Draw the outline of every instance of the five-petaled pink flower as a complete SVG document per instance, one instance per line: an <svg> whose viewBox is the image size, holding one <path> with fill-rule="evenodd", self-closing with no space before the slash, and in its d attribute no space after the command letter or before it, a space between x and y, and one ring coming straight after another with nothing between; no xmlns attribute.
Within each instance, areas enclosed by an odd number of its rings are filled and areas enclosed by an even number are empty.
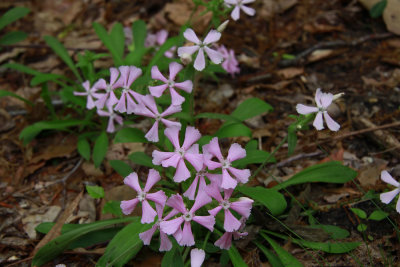
<svg viewBox="0 0 400 267"><path fill-rule="evenodd" d="M230 232L226 232L213 244L216 246L222 249L226 249L227 250L231 247L232 239L233 238L236 240L243 238L243 237L248 235L248 233L246 232L242 232L245 226L246 218L244 217L240 218L241 226L239 230L238 231Z"/></svg>
<svg viewBox="0 0 400 267"><path fill-rule="evenodd" d="M230 7L231 5L235 6L231 14L232 19L236 21L237 20L240 18L240 10L241 10L247 14L247 15L252 16L255 14L255 9L245 6L245 4L251 3L255 1L256 0L224 0L225 3Z"/></svg>
<svg viewBox="0 0 400 267"><path fill-rule="evenodd" d="M159 124L160 120L166 127L176 127L180 129L181 123L168 120L163 118L170 115L181 111L181 105L170 105L165 111L160 114L157 108L157 106L153 96L149 95L145 95L147 96L142 97L142 103L144 104L137 107L135 114L153 118L155 119L155 122L151 128L145 136L148 141L154 142L158 142L159 138L158 134Z"/></svg>
<svg viewBox="0 0 400 267"><path fill-rule="evenodd" d="M165 129L164 133L174 146L175 150L174 152L163 152L155 150L152 154L153 158L153 164L158 165L162 164L163 167L172 167L177 168L173 180L176 182L180 182L184 181L190 177L191 175L185 163L185 159L191 163L196 169L202 168L203 164L203 156L199 152L199 144L194 144L201 136L200 132L193 127L187 127L185 134L185 139L182 146L180 146L179 137L179 133L180 129L176 127L172 127Z"/></svg>
<svg viewBox="0 0 400 267"><path fill-rule="evenodd" d="M185 54L191 55L197 51L198 53L194 63L194 68L199 71L202 71L205 67L205 61L204 50L208 56L213 63L218 64L222 63L222 57L221 53L210 48L209 46L219 40L221 36L221 33L215 30L211 30L207 35L204 40L205 41L200 41L196 34L192 29L188 28L184 33L184 37L189 41L194 43L196 45L190 46L186 46L178 48L178 56L181 57Z"/></svg>
<svg viewBox="0 0 400 267"><path fill-rule="evenodd" d="M380 199L383 203L388 204L400 193L400 183L395 180L387 171L382 171L381 174L381 180L396 187L394 190L380 194ZM400 214L400 200L398 200L396 205L396 209Z"/></svg>
<svg viewBox="0 0 400 267"><path fill-rule="evenodd" d="M236 168L232 167L232 162L242 158L246 157L246 152L240 145L236 143L232 144L228 151L228 155L225 159L222 155L219 145L217 137L214 137L209 144L203 146L203 154L210 154L215 157L220 161L218 162L212 161L210 157L204 157L205 161L205 165L211 170L214 170L218 168L222 168L222 180L219 186L224 189L234 189L238 182L247 183L250 176L250 170L248 169L240 170Z"/></svg>
<svg viewBox="0 0 400 267"><path fill-rule="evenodd" d="M182 215L174 219L168 221L164 221L160 222L160 229L164 232L170 235L174 234L177 239L178 244L182 246L191 246L195 244L194 237L191 228L191 221L194 221L198 223L208 229L212 232L214 228L215 221L215 217L210 215L208 216L199 216L195 215L196 211L203 206L211 202L211 198L204 192L200 192L197 196L195 201L191 209L187 210L182 198L179 194L171 196L168 200L166 204L171 207L179 211ZM181 228L182 222L184 225L182 230ZM178 232L180 234L175 234Z"/></svg>
<svg viewBox="0 0 400 267"><path fill-rule="evenodd" d="M149 245L151 241L152 237L157 229L159 230L160 236L160 246L159 251L168 251L172 248L172 244L167 235L167 234L160 229L160 223L171 218L179 213L177 210L173 209L168 215L163 218L162 217L163 212L164 208L164 204L163 206L156 204L156 210L158 218L158 221L148 230L139 234L140 239L142 240L144 245Z"/></svg>
<svg viewBox="0 0 400 267"><path fill-rule="evenodd" d="M224 45L222 45L218 47L218 50L222 55L224 59L223 63L222 61L222 66L225 71L229 73L233 77L235 73L239 73L240 71L239 67L238 66L238 62L235 57L234 50L232 49L228 50Z"/></svg>
<svg viewBox="0 0 400 267"><path fill-rule="evenodd" d="M102 95L97 93L96 94L97 90L94 86L92 87L90 87L90 85L89 81L85 81L82 85L84 88L86 92L73 92L74 95L81 96L87 96L87 103L86 108L89 109L89 110L94 108L95 106L95 99L99 98Z"/></svg>
<svg viewBox="0 0 400 267"><path fill-rule="evenodd" d="M200 267L204 261L205 259L205 251L201 249L194 248L193 250L192 248L190 255L191 253L191 267Z"/></svg>
<svg viewBox="0 0 400 267"><path fill-rule="evenodd" d="M130 87L135 80L142 74L142 70L134 66L119 66L119 70L121 74L119 79L117 82L122 88L121 96L117 104L114 108L117 111L121 113L125 113L129 114L134 113L143 96L132 90ZM136 100L137 104L133 101L132 96Z"/></svg>
<svg viewBox="0 0 400 267"><path fill-rule="evenodd" d="M121 125L123 124L123 118L114 112L114 111L110 105L106 105L108 111L105 111L101 109L97 109L97 112L99 116L105 117L109 117L108 126L106 131L110 133L111 133L115 132L115 128L114 121Z"/></svg>
<svg viewBox="0 0 400 267"><path fill-rule="evenodd" d="M121 87L122 82L119 78L118 80L119 72L117 68L110 68L110 82L109 84L103 79L98 80L94 85L95 90L104 90L104 94L100 94L98 99L95 103L96 107L99 109L101 109L106 105L113 107L118 101L117 97L115 95L114 90L117 88Z"/></svg>
<svg viewBox="0 0 400 267"><path fill-rule="evenodd" d="M194 179L192 183L189 187L184 193L183 195L189 199L194 200L195 198L197 186L198 186L198 192L203 191L206 189L206 182L205 177L207 177L211 182L211 184L218 184L222 178L221 174L217 174L209 173L206 169L206 165L203 164L203 167L200 169L196 169L196 174Z"/></svg>
<svg viewBox="0 0 400 267"><path fill-rule="evenodd" d="M331 104L334 98L333 94L329 93L323 93L320 88L318 88L315 96L315 100L317 107L312 107L301 104L297 104L296 109L298 113L304 115L312 113L317 113L313 123L313 126L318 130L324 129L323 122L323 116L329 129L333 131L339 131L340 125L333 120L329 115L327 111L328 108Z"/></svg>
<svg viewBox="0 0 400 267"><path fill-rule="evenodd" d="M142 204L142 216L141 223L152 223L157 213L151 206L148 201L149 200L154 202L159 205L164 206L167 198L164 192L160 190L160 191L153 193L149 193L149 191L161 178L158 172L154 169L150 169L146 183L145 188L142 190L140 186L137 174L134 172L129 175L124 179L124 183L133 189L137 192L137 197L131 200L125 201L121 201L121 205L122 212L126 215L130 214L135 208L140 201Z"/></svg>
<svg viewBox="0 0 400 267"><path fill-rule="evenodd" d="M149 86L149 90L151 94L155 97L159 98L168 87L171 95L172 105L181 105L185 100L185 98L178 94L175 89L176 88L186 91L187 93L191 93L193 88L193 84L191 80L187 80L183 82L177 83L174 81L178 72L184 67L177 62L172 62L169 66L169 80L162 75L157 66L153 66L151 70L152 78L164 82L164 84L156 86Z"/></svg>
<svg viewBox="0 0 400 267"><path fill-rule="evenodd" d="M224 189L224 197L223 199L218 187L214 185L211 186L207 186L207 191L206 189L207 194L217 200L220 205L215 208L208 211L211 215L216 216L223 208L225 217L224 222L224 227L225 231L230 232L236 231L241 227L241 222L231 213L230 209L235 211L247 219L250 216L252 205L254 201L246 197L240 198L238 201L232 202L229 200L233 192L233 189Z"/></svg>

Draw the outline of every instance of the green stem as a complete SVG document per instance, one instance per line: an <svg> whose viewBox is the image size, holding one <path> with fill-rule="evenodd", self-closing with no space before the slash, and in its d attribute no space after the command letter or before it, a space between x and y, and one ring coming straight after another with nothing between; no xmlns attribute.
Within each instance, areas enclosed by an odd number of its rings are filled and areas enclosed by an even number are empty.
<svg viewBox="0 0 400 267"><path fill-rule="evenodd" d="M211 234L211 231L208 231L204 240L204 242L202 248L205 252L205 248L208 240Z"/></svg>

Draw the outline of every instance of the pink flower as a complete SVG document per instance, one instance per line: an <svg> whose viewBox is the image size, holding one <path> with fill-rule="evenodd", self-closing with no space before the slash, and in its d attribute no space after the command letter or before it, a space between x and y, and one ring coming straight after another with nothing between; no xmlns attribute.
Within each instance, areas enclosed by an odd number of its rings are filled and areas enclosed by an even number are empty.
<svg viewBox="0 0 400 267"><path fill-rule="evenodd" d="M167 127L176 127L180 129L181 123L168 120L163 118L170 115L181 111L181 106L174 105L170 105L165 111L160 114L157 108L156 103L154 99L151 95L147 95L142 97L143 104L138 107L135 114L153 118L156 120L152 127L145 136L148 141L155 142L159 142L158 130L160 121Z"/></svg>
<svg viewBox="0 0 400 267"><path fill-rule="evenodd" d="M222 61L222 66L224 69L226 71L231 74L232 78L233 77L235 73L239 73L240 71L239 67L238 66L238 62L235 57L234 51L235 50L231 49L229 51L224 47L226 46L221 45L218 49L218 50L222 55L224 59L223 63Z"/></svg>
<svg viewBox="0 0 400 267"><path fill-rule="evenodd" d="M340 129L340 125L333 120L329 115L327 111L328 108L331 104L333 100L334 96L330 93L323 93L320 88L318 88L315 96L315 100L317 107L306 106L302 104L297 104L296 109L298 113L304 115L312 113L317 113L313 123L313 126L318 130L324 129L323 122L323 116L329 129L333 131L337 131Z"/></svg>
<svg viewBox="0 0 400 267"><path fill-rule="evenodd" d="M121 75L117 82L122 88L122 93L117 105L113 108L121 113L125 113L129 114L134 113L138 105L138 104L133 101L132 96L139 104L143 96L130 89L133 82L142 74L142 70L134 66L120 66L119 69Z"/></svg>
<svg viewBox="0 0 400 267"><path fill-rule="evenodd" d="M199 152L199 148L198 144L194 144L201 136L200 132L193 127L186 127L185 139L182 146L180 146L179 139L179 133L180 129L176 127L170 127L172 128L167 128L164 132L167 137L172 143L175 149L175 152L163 152L155 150L152 154L153 158L153 164L157 165L161 165L164 167L173 167L177 169L173 178L175 182L181 182L186 180L191 176L190 172L185 164L185 159L191 163L191 165L198 169L202 168L203 162L203 156Z"/></svg>
<svg viewBox="0 0 400 267"><path fill-rule="evenodd" d="M98 99L95 103L95 104L98 109L102 109L106 104L110 106L112 106L118 102L118 100L115 95L114 90L117 88L121 87L121 80L119 79L117 80L119 73L118 69L114 68L110 68L110 82L108 85L104 79L102 79L98 80L94 85L95 90L104 90L106 94L100 94Z"/></svg>
<svg viewBox="0 0 400 267"><path fill-rule="evenodd" d="M142 240L144 245L149 245L151 241L152 237L157 229L159 230L160 236L160 246L159 251L168 251L172 248L172 244L167 235L167 234L160 229L160 223L171 218L177 214L180 213L176 210L172 210L168 215L163 218L162 217L163 212L164 208L164 204L163 206L156 204L156 210L158 218L158 221L148 230L139 234L140 239Z"/></svg>
<svg viewBox="0 0 400 267"><path fill-rule="evenodd" d="M145 47L150 47L161 46L166 42L168 35L168 31L167 31L163 29L154 34L149 33L146 38L145 43ZM176 49L176 46L174 46L164 53L165 56L169 58L172 58Z"/></svg>
<svg viewBox="0 0 400 267"><path fill-rule="evenodd" d="M200 169L196 169L197 172L195 177L192 183L183 195L187 197L188 199L193 200L195 199L196 190L198 185L198 192L203 191L206 189L206 184L205 177L206 177L210 180L212 184L217 183L218 185L218 181L220 181L222 176L219 174L213 174L206 171L206 167L205 165Z"/></svg>
<svg viewBox="0 0 400 267"><path fill-rule="evenodd" d="M241 226L239 230L234 232L225 232L214 244L214 245L219 247L219 248L228 250L231 246L232 241L232 237L236 240L243 238L243 237L248 235L248 233L246 232L242 232L245 226L245 222L246 220L243 216L240 220L241 224Z"/></svg>
<svg viewBox="0 0 400 267"><path fill-rule="evenodd" d="M105 106L107 107L108 111L100 110L102 109L97 109L98 116L109 117L108 126L106 131L110 133L116 132L115 131L114 121L121 125L123 124L123 118L115 113L111 106L109 105Z"/></svg>
<svg viewBox="0 0 400 267"><path fill-rule="evenodd" d="M157 66L153 66L151 71L152 75L152 78L164 82L164 84L156 86L149 86L149 90L151 94L155 97L159 98L168 87L171 95L172 105L181 105L185 100L185 98L181 96L176 92L175 88L177 88L186 91L187 93L191 93L193 88L193 83L189 80L179 83L175 83L175 78L178 73L183 67L183 66L173 61L169 66L169 79L167 79L162 75Z"/></svg>
<svg viewBox="0 0 400 267"><path fill-rule="evenodd" d="M222 155L219 145L217 137L214 137L208 145L203 146L203 154L209 154L217 158L220 162L215 162L211 160L211 157L205 157L205 165L211 170L222 168L222 180L219 186L224 189L233 189L237 186L237 182L246 183L251 174L249 169L240 170L231 166L233 161L246 157L246 152L240 145L236 143L232 144L228 151L228 155L225 159Z"/></svg>
<svg viewBox="0 0 400 267"><path fill-rule="evenodd" d="M191 253L191 267L200 267L204 261L205 259L205 252L204 250L195 248L196 249L192 249L190 255Z"/></svg>
<svg viewBox="0 0 400 267"><path fill-rule="evenodd" d="M94 86L92 87L90 87L90 85L89 81L85 81L82 85L84 88L86 92L73 92L74 95L81 96L87 96L87 103L86 108L89 109L89 110L94 108L95 107L95 103L94 98L98 98L102 95L97 93L96 94L97 90Z"/></svg>
<svg viewBox="0 0 400 267"><path fill-rule="evenodd" d="M151 206L148 201L149 200L154 202L159 205L164 206L167 198L164 192L160 191L153 193L148 193L149 191L161 178L158 172L154 169L150 169L144 190L142 190L139 183L137 174L134 172L129 175L124 179L124 183L129 186L137 192L137 197L131 200L125 201L121 201L121 205L122 212L126 215L130 214L135 208L140 201L142 204L142 216L141 223L153 223L154 219L157 214L155 210Z"/></svg>
<svg viewBox="0 0 400 267"><path fill-rule="evenodd" d="M380 194L380 199L383 203L388 204L400 193L400 183L395 180L387 171L382 171L381 174L381 180L396 187L396 189L392 190L392 191ZM396 210L400 213L400 202L398 199L396 206Z"/></svg>
<svg viewBox="0 0 400 267"><path fill-rule="evenodd" d="M208 229L212 232L214 229L215 219L212 215L206 216L196 216L195 213L198 209L207 204L211 202L211 198L202 192L197 195L195 202L190 210L188 211L184 203L182 198L179 194L171 196L168 200L166 204L171 207L179 211L182 215L174 219L168 221L164 221L160 223L160 229L169 235L174 234L177 239L178 244L182 246L191 246L195 244L194 236L193 236L191 228L191 221L194 221L198 223ZM184 223L183 230L179 227ZM175 233L179 232L179 234Z"/></svg>
<svg viewBox="0 0 400 267"><path fill-rule="evenodd" d="M231 5L235 6L231 14L232 19L236 21L237 20L240 18L240 10L241 10L247 14L247 15L252 16L255 14L255 9L245 6L245 4L251 3L255 1L256 0L224 0L225 3L230 7Z"/></svg>
<svg viewBox="0 0 400 267"><path fill-rule="evenodd" d="M195 33L192 29L188 28L183 34L185 38L189 41L194 43L194 46L186 46L178 48L178 56L181 57L185 54L191 55L197 51L198 53L194 63L194 68L199 71L202 71L205 67L205 61L204 50L208 56L213 63L218 64L222 63L222 56L219 52L214 50L209 47L211 44L216 42L221 38L221 33L215 30L211 30L207 35L204 40L205 41L200 41Z"/></svg>
<svg viewBox="0 0 400 267"><path fill-rule="evenodd" d="M224 189L224 198L222 198L221 194L217 186L207 186L207 191L206 189L207 194L217 200L219 204L219 206L213 209L208 211L208 212L215 217L223 208L225 216L224 223L224 227L225 231L229 232L233 232L238 230L241 226L241 222L233 215L229 209L231 209L235 211L247 219L250 215L252 204L254 201L250 199L245 197L241 198L237 201L233 202L230 202L229 199L233 193L233 189Z"/></svg>

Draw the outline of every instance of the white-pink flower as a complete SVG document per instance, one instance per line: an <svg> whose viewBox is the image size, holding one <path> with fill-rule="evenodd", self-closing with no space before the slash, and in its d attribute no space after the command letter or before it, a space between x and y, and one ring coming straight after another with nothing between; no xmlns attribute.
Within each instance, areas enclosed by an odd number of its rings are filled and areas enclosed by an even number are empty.
<svg viewBox="0 0 400 267"><path fill-rule="evenodd" d="M163 218L162 218L164 207L164 205L160 205L156 204L156 210L158 218L158 221L148 230L139 234L140 239L142 240L144 245L149 245L154 234L156 230L159 230L160 238L160 246L159 251L168 251L172 248L172 244L167 235L167 234L160 229L160 223L166 220L168 220L180 212L176 211L178 210L173 209L168 215Z"/></svg>
<svg viewBox="0 0 400 267"><path fill-rule="evenodd" d="M183 82L176 83L175 80L177 74L181 71L183 67L180 63L172 62L169 66L169 79L165 78L159 70L157 66L153 66L151 70L152 78L161 81L165 83L157 86L149 86L149 90L151 94L155 97L159 98L168 87L171 95L171 99L172 105L181 105L186 99L180 95L176 92L175 88L183 90L187 92L187 93L191 93L193 88L193 84L191 80L187 80Z"/></svg>
<svg viewBox="0 0 400 267"><path fill-rule="evenodd" d="M239 65L237 60L236 59L233 48L229 50L223 45L222 45L218 47L218 50L222 55L224 59L223 63L222 61L222 66L224 70L228 72L233 77L235 73L239 73L240 71L239 67L237 66Z"/></svg>
<svg viewBox="0 0 400 267"><path fill-rule="evenodd" d="M230 198L233 192L233 189L224 189L224 197L223 199L218 187L214 185L210 186L207 186L207 191L206 189L207 194L217 200L220 205L215 208L208 211L208 212L215 217L223 208L224 212L224 227L225 231L229 232L233 232L238 230L241 226L241 222L231 213L230 208L247 219L250 215L253 201L249 198L245 197L240 198L238 201L231 202Z"/></svg>
<svg viewBox="0 0 400 267"><path fill-rule="evenodd" d="M318 131L324 129L323 122L323 116L329 129L333 131L337 131L340 129L340 125L333 120L329 115L327 111L328 108L331 104L334 98L333 94L329 93L323 93L320 88L318 88L315 96L315 100L317 107L312 107L301 104L297 104L296 109L299 114L306 115L312 113L316 113L316 116L314 120L313 125Z"/></svg>
<svg viewBox="0 0 400 267"><path fill-rule="evenodd" d="M99 97L95 104L98 109L102 109L106 105L111 106L111 107L118 102L118 100L114 92L115 89L121 87L122 83L122 82L119 78L118 80L119 73L118 69L114 68L110 68L110 83L108 83L103 79L98 80L93 86L97 92L99 90L104 90L104 94L99 94Z"/></svg>
<svg viewBox="0 0 400 267"><path fill-rule="evenodd" d="M218 168L222 168L222 180L219 186L224 189L234 189L238 182L247 183L250 176L250 170L246 169L242 170L232 167L232 162L242 158L246 157L246 152L240 145L236 143L232 144L229 149L228 154L226 158L223 157L220 149L217 137L214 137L208 145L203 146L203 152L205 155L210 154L215 157L220 161L218 162L212 161L210 157L205 157L205 164L210 170L214 170Z"/></svg>
<svg viewBox="0 0 400 267"><path fill-rule="evenodd" d="M383 203L388 204L400 193L400 183L395 180L387 171L382 171L381 174L381 180L396 187L394 190L380 194L380 199ZM400 202L398 199L396 206L396 210L400 213Z"/></svg>
<svg viewBox="0 0 400 267"><path fill-rule="evenodd" d="M203 41L200 41L196 34L192 29L188 28L183 34L185 38L189 41L194 43L196 45L190 46L186 46L178 48L178 56L181 57L185 54L190 55L198 51L198 53L194 63L194 68L199 71L202 71L205 67L205 61L204 50L208 56L213 63L218 64L222 63L222 57L221 53L210 48L209 46L214 43L218 41L221 37L221 33L215 30L211 30L204 39Z"/></svg>
<svg viewBox="0 0 400 267"><path fill-rule="evenodd" d="M89 110L94 108L95 106L95 99L99 98L102 95L97 93L97 89L93 86L94 87L90 87L90 85L89 81L85 81L82 85L86 92L75 92L74 90L73 94L79 96L87 96L87 103L86 108L89 109Z"/></svg>
<svg viewBox="0 0 400 267"><path fill-rule="evenodd" d="M120 66L119 69L121 75L117 82L122 89L121 97L114 108L117 111L121 113L125 113L129 114L134 113L143 96L134 91L130 88L132 84L142 73L141 69L134 66ZM133 101L132 96L136 100L137 104Z"/></svg>
<svg viewBox="0 0 400 267"><path fill-rule="evenodd" d="M145 134L146 139L152 142L158 142L159 140L158 130L160 121L167 127L176 127L180 129L181 123L168 120L163 117L165 117L178 112L182 110L180 105L170 105L163 113L159 113L156 103L152 95L147 95L142 97L142 101L143 105L139 105L136 109L135 114L144 116L149 117L155 119L155 121L153 125L146 135Z"/></svg>
<svg viewBox="0 0 400 267"><path fill-rule="evenodd" d="M172 196L168 199L166 204L174 209L179 211L182 215L174 219L167 221L162 221L160 224L160 229L166 233L170 235L174 234L177 239L178 244L182 246L193 246L195 243L194 237L191 228L191 221L194 221L198 223L208 229L212 232L214 229L215 220L214 216L197 216L195 213L198 209L211 202L211 198L203 192L202 192L197 195L195 202L190 210L187 209L183 201L182 197L178 194ZM181 228L182 223L183 225L184 223L183 230ZM180 232L177 234L175 233Z"/></svg>
<svg viewBox="0 0 400 267"><path fill-rule="evenodd" d="M149 193L150 190L161 178L158 172L154 169L150 169L146 183L143 191L140 186L137 174L134 172L129 175L124 179L124 183L133 189L137 192L137 197L131 200L125 201L121 201L121 206L122 212L126 215L130 214L135 208L140 201L142 204L142 216L141 223L153 223L154 219L157 214L155 210L151 206L148 201L149 200L154 202L159 205L164 206L167 198L164 192L160 190L160 191L153 193Z"/></svg>
<svg viewBox="0 0 400 267"><path fill-rule="evenodd" d="M190 255L191 253L191 267L200 267L203 263L205 259L205 252L204 250L195 248L196 249L192 249Z"/></svg>
<svg viewBox="0 0 400 267"><path fill-rule="evenodd" d="M110 133L116 132L115 131L115 126L114 124L115 120L118 124L122 125L123 123L123 118L114 112L114 111L110 105L106 105L108 111L105 111L101 109L97 109L97 112L99 116L105 117L109 117L108 126L106 131Z"/></svg>
<svg viewBox="0 0 400 267"><path fill-rule="evenodd" d="M241 10L245 13L250 16L254 16L255 12L255 9L245 6L245 4L252 3L256 0L224 0L225 4L230 7L231 7L231 5L235 6L231 14L232 19L236 21L237 20L240 18L240 10Z"/></svg>
<svg viewBox="0 0 400 267"><path fill-rule="evenodd" d="M193 166L197 169L202 168L203 164L203 156L199 152L199 148L198 144L194 144L201 136L200 132L192 126L186 128L185 137L184 141L182 146L180 146L179 137L179 133L180 129L176 127L167 128L164 132L167 137L171 142L175 148L175 152L163 152L154 150L152 154L153 158L153 164L157 165L161 165L164 167L173 167L177 169L173 178L175 182L181 182L186 180L191 176L190 172L186 166L185 159Z"/></svg>

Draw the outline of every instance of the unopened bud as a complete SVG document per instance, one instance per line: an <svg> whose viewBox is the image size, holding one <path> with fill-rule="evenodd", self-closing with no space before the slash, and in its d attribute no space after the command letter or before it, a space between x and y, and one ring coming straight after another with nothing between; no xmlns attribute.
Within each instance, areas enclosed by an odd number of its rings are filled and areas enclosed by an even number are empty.
<svg viewBox="0 0 400 267"><path fill-rule="evenodd" d="M220 25L217 29L218 32L222 33L225 29L227 26L229 22L229 20L224 21L221 25L220 23Z"/></svg>
<svg viewBox="0 0 400 267"><path fill-rule="evenodd" d="M180 59L183 64L186 65L192 62L192 56L189 54L187 53L185 53L181 55Z"/></svg>
<svg viewBox="0 0 400 267"><path fill-rule="evenodd" d="M344 95L346 93L341 92L343 93L335 94L333 97L333 101L337 100L338 99Z"/></svg>

